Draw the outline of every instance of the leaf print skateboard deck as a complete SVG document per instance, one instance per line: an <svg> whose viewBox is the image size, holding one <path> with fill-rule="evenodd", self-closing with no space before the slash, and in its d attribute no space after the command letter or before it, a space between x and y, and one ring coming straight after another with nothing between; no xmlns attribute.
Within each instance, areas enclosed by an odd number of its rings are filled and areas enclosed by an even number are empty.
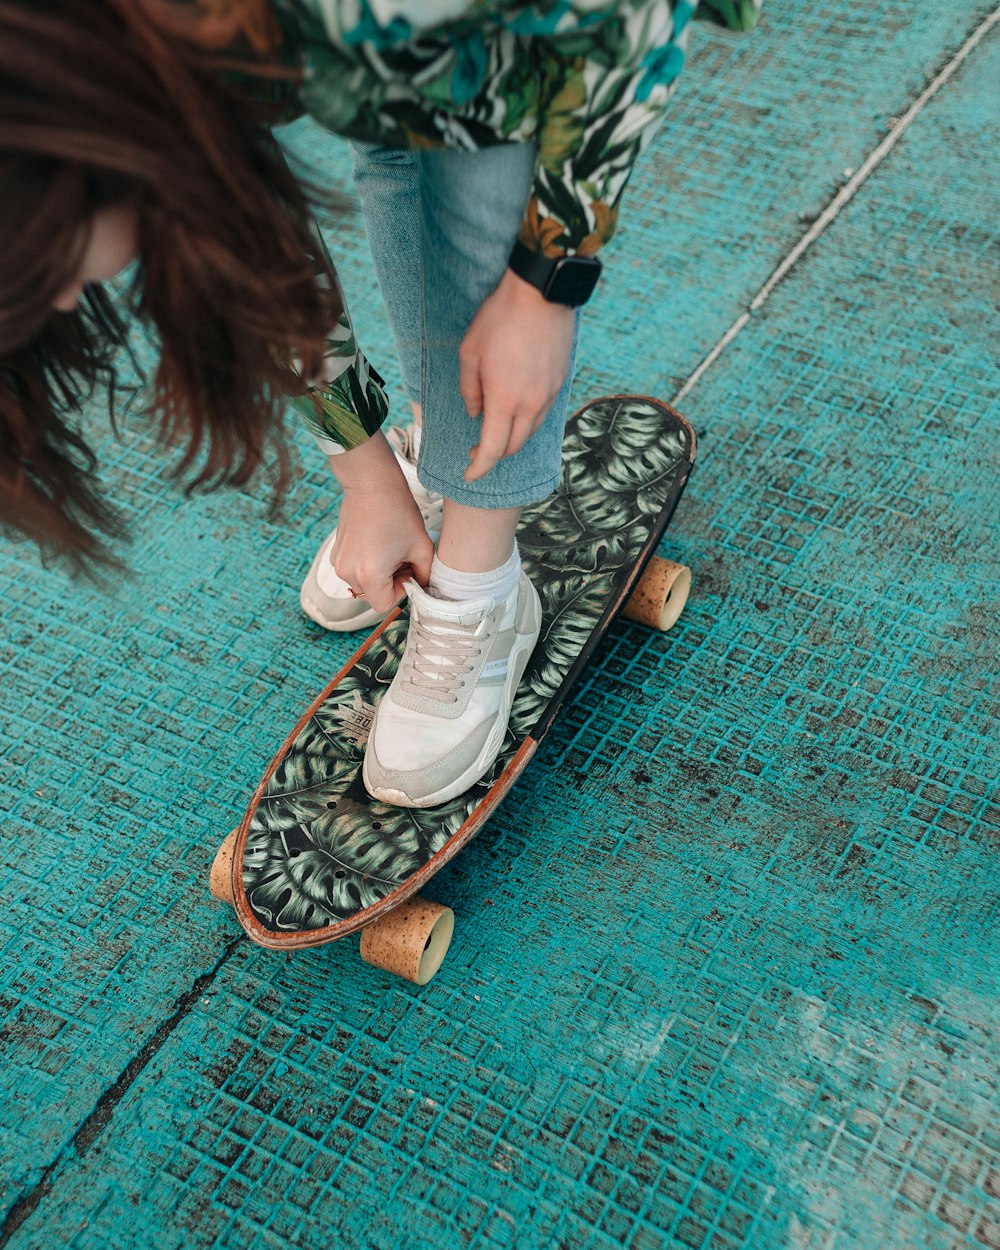
<svg viewBox="0 0 1000 1250"><path fill-rule="evenodd" d="M651 557L675 509L695 460L695 435L688 423L666 403L639 396L614 396L591 401L569 419L564 442L562 483L551 497L524 510L518 536L523 566L539 593L543 614L541 635L516 696L503 748L489 773L463 795L430 809L398 808L369 797L360 771L374 708L394 676L408 628L405 605L390 615L307 709L267 769L240 824L220 848L212 868L211 892L232 904L241 925L255 942L280 951L316 946L361 930L363 958L422 985L438 970L455 920L450 909L421 897L418 892L480 829L525 767L617 611L664 630L678 618L691 580L683 567Z"/></svg>

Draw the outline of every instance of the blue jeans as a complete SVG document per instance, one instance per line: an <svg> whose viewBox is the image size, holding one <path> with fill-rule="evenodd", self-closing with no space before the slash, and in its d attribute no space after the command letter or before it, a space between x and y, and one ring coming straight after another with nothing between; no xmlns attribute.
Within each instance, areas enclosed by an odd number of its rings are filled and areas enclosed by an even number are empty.
<svg viewBox="0 0 1000 1250"><path fill-rule="evenodd" d="M561 447L574 367L579 318L567 378L542 425L519 453L503 459L481 480L468 484L463 477L472 447L477 443L480 421L469 417L459 390L459 346L482 302L500 283L530 195L536 150L533 144L507 144L474 151L450 149L406 150L352 142L354 178L360 198L377 275L396 344L403 381L411 399L423 407L423 431L417 476L424 486L460 503L483 508L503 508L539 501L553 491L560 478Z"/></svg>

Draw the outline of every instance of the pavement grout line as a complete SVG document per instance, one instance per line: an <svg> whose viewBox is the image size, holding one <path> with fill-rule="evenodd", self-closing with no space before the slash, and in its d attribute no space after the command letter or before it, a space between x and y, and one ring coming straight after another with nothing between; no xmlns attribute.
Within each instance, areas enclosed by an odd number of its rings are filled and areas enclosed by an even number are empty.
<svg viewBox="0 0 1000 1250"><path fill-rule="evenodd" d="M10 1206L0 1225L0 1247L6 1246L24 1222L52 1190L59 1174L72 1155L78 1163L84 1158L95 1141L109 1124L118 1105L178 1026L186 1017L197 1000L214 981L218 973L244 939L242 932L227 944L222 954L210 971L203 973L178 1000L175 1010L155 1031L151 1037L126 1065L115 1081L100 1097L95 1106L70 1139L46 1167L38 1181Z"/></svg>
<svg viewBox="0 0 1000 1250"><path fill-rule="evenodd" d="M679 389L670 402L676 405L690 393L708 370L751 320L753 314L763 306L773 291L803 255L838 216L841 210L881 164L926 105L949 80L971 53L1000 21L1000 7L997 7L976 29L903 115L887 136L879 143L849 180L838 192L799 241L779 263L751 301L746 311L738 317Z"/></svg>

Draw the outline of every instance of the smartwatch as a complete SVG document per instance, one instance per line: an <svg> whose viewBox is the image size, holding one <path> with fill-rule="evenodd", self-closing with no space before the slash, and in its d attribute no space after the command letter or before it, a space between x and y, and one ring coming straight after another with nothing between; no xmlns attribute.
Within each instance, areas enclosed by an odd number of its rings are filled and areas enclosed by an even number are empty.
<svg viewBox="0 0 1000 1250"><path fill-rule="evenodd" d="M521 278L538 289L546 300L572 307L582 306L592 294L602 269L602 262L595 257L567 256L552 259L532 251L519 241L515 244L508 263L509 268Z"/></svg>

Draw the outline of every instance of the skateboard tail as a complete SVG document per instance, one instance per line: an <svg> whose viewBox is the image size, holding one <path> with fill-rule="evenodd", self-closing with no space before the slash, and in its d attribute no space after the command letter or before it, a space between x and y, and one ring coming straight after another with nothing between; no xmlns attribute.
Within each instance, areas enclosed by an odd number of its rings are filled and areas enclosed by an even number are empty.
<svg viewBox="0 0 1000 1250"><path fill-rule="evenodd" d="M397 607L364 641L305 711L276 753L254 792L238 829L232 859L231 879L233 904L238 920L250 938L259 944L284 949L288 943L263 941L261 935L267 933L256 919L247 899L242 878L242 866L252 819L273 777L288 751L304 728L341 682L375 645L386 629L398 618L402 609Z"/></svg>
<svg viewBox="0 0 1000 1250"><path fill-rule="evenodd" d="M416 873L378 902L337 923L310 930L273 931L260 924L253 913L244 888L240 869L247 828L253 813L253 802L240 828L243 838L242 847L238 839L233 860L233 900L236 913L245 932L257 945L276 950L304 949L338 940L366 927L421 890L432 877L464 847L486 822L509 791L537 749L538 741L529 736L520 745L501 773L458 829L438 852Z"/></svg>

